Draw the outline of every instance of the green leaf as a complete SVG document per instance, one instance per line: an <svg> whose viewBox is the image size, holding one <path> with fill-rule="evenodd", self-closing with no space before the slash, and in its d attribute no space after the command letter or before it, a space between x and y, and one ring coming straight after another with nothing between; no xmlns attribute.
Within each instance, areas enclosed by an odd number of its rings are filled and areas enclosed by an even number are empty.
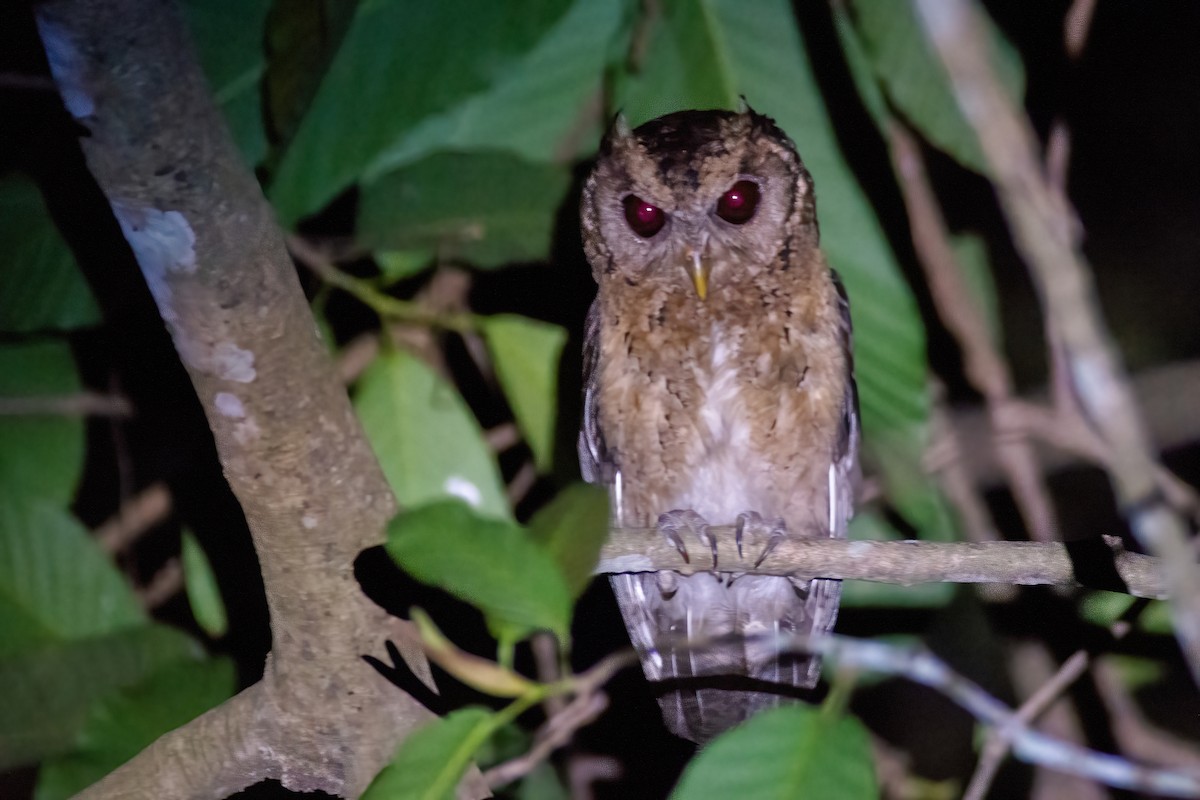
<svg viewBox="0 0 1200 800"><path fill-rule="evenodd" d="M662 3L663 12L649 34L646 61L639 75L618 75L616 98L634 124L663 113L684 108L736 108L742 93L757 111L773 116L794 141L815 181L823 251L846 283L855 330L855 359L866 445L870 451L886 450L880 461L887 485L922 475L920 462L927 436L928 410L924 332L916 304L876 216L842 156L791 9L785 0L764 0L750 14L738 0L678 0ZM920 492L905 499L903 512L922 531L942 527L936 496L922 483Z"/></svg>
<svg viewBox="0 0 1200 800"><path fill-rule="evenodd" d="M392 762L381 771L362 796L362 800L453 800L455 787L464 775L474 753L489 735L493 726L493 713L483 708L470 707L455 711L443 718L435 720L411 733L401 744Z"/></svg>
<svg viewBox="0 0 1200 800"><path fill-rule="evenodd" d="M422 119L449 109L511 76L521 58L562 18L568 7L566 0L539 0L523 4L519 14L503 3L481 3L470 0L443 0L431 3L374 2L360 2L340 48L281 163L270 193L285 226L315 211L361 177L370 164Z"/></svg>
<svg viewBox="0 0 1200 800"><path fill-rule="evenodd" d="M559 359L568 334L561 327L517 315L498 315L487 318L484 331L498 379L512 408L519 427L533 453L538 470L544 473L552 467L557 406Z"/></svg>
<svg viewBox="0 0 1200 800"><path fill-rule="evenodd" d="M515 261L545 260L549 255L556 213L571 180L565 167L528 162L506 154L492 152L469 154L436 154L406 168L388 174L363 188L359 211L359 240L371 249L416 250L443 260L465 261L486 269Z"/></svg>
<svg viewBox="0 0 1200 800"><path fill-rule="evenodd" d="M1122 593L1097 590L1088 590L1079 601L1078 613L1081 619L1091 624L1107 628L1112 626L1136 603L1142 603L1138 599ZM1170 636L1174 634L1174 626L1171 618L1169 604L1164 601L1150 600L1139 611L1134 622L1136 628L1145 633Z"/></svg>
<svg viewBox="0 0 1200 800"><path fill-rule="evenodd" d="M174 663L157 671L137 684L111 693L93 703L87 714L87 719L77 737L74 752L48 760L40 769L34 800L64 800L87 787L130 759L163 734L188 722L230 697L237 684L232 662L227 659Z"/></svg>
<svg viewBox="0 0 1200 800"><path fill-rule="evenodd" d="M594 485L577 483L564 488L528 522L532 536L554 559L564 576L573 597L578 597L591 582L600 551L608 537L609 501L607 491Z"/></svg>
<svg viewBox="0 0 1200 800"><path fill-rule="evenodd" d="M93 702L116 689L135 684L164 665L199 657L200 651L194 641L181 632L156 624L144 624L138 627L77 640L46 643L17 652L0 654L0 686L4 686L5 698L0 704L0 770L41 760L53 754L66 752L73 744Z"/></svg>
<svg viewBox="0 0 1200 800"><path fill-rule="evenodd" d="M221 106L234 138L248 165L255 165L266 156L267 144L261 101L262 79L266 66L263 44L266 17L271 5L270 0L186 0L184 7L201 62L216 100Z"/></svg>
<svg viewBox="0 0 1200 800"><path fill-rule="evenodd" d="M386 548L390 556L416 579L442 589L482 610L492 627L509 633L514 641L538 630L552 630L563 643L569 641L571 601L565 582L551 559L517 523L481 517L459 501L447 501L424 506L402 514L390 523Z"/></svg>
<svg viewBox="0 0 1200 800"><path fill-rule="evenodd" d="M524 777L520 782L513 795L516 800L570 800L571 795L551 763L542 762Z"/></svg>
<svg viewBox="0 0 1200 800"><path fill-rule="evenodd" d="M413 251L405 250L377 250L372 254L383 276L388 283L393 283L416 275L431 267L433 263L428 252L417 250Z"/></svg>
<svg viewBox="0 0 1200 800"><path fill-rule="evenodd" d="M97 636L144 624L147 618L129 587L86 530L69 514L49 502L6 493L0 497L0 605L7 613L0 617L0 657L26 650L31 644Z"/></svg>
<svg viewBox="0 0 1200 800"><path fill-rule="evenodd" d="M0 415L0 486L15 497L42 497L64 506L72 499L83 468L84 450L84 424L81 418L59 415ZM0 346L0 398L32 398L76 394L81 389L69 346L65 341L43 340Z"/></svg>
<svg viewBox="0 0 1200 800"><path fill-rule="evenodd" d="M981 174L988 174L987 166L976 135L960 111L942 64L925 37L912 5L891 0L854 0L853 9L857 29L876 76L893 104L935 146L949 154L964 166ZM1019 56L986 15L982 14L998 74L1014 99L1023 95L1024 76Z"/></svg>
<svg viewBox="0 0 1200 800"><path fill-rule="evenodd" d="M906 586L859 580L843 580L842 606L847 608L856 607L936 608L947 606L955 596L955 585L947 583L929 583ZM851 520L848 537L853 540L886 541L905 539L881 514L869 510L860 512Z"/></svg>
<svg viewBox="0 0 1200 800"><path fill-rule="evenodd" d="M437 151L503 150L531 161L565 161L588 153L601 136L603 120L598 111L588 111L602 91L602 81L609 51L627 49L628 19L636 11L629 0L574 0L565 14L513 66L505 76L482 92L441 113L428 116L379 155L363 176L369 182L385 172L413 162Z"/></svg>
<svg viewBox="0 0 1200 800"><path fill-rule="evenodd" d="M485 442L481 429L457 391L411 354L399 351L378 358L360 379L355 398L355 408L392 489L403 506L409 507L456 496L487 515L506 518L511 516L494 457Z"/></svg>
<svg viewBox="0 0 1200 800"><path fill-rule="evenodd" d="M193 614L200 627L213 637L218 638L224 635L228 628L228 621L218 585L210 563L199 543L191 532L185 529L182 536L181 549L181 558L184 571L186 591Z"/></svg>
<svg viewBox="0 0 1200 800"><path fill-rule="evenodd" d="M856 800L879 797L867 730L853 717L834 718L814 707L797 704L766 711L715 739L689 763L671 796L672 800L699 800L737 798L783 798L810 797L825 800Z"/></svg>
<svg viewBox="0 0 1200 800"><path fill-rule="evenodd" d="M37 187L27 179L11 176L0 180L0 252L4 253L5 262L0 272L0 330L7 332L27 332L51 329L68 330L97 324L101 319L99 310L70 250L52 221Z"/></svg>

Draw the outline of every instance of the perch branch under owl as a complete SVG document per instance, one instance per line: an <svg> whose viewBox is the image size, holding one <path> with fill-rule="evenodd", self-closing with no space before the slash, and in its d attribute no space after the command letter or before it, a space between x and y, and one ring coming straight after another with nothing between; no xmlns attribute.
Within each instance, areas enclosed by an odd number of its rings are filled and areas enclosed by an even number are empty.
<svg viewBox="0 0 1200 800"><path fill-rule="evenodd" d="M791 538L781 541L757 569L751 560L740 560L735 541L734 526L714 526L711 530L716 540L718 568L723 571L860 580L907 585L936 582L1079 586L1108 589L1142 597L1162 599L1167 596L1160 563L1156 558L1124 551L1116 538L1105 537L1108 548L1099 547L1086 554L1074 552L1075 544L1028 542L987 542L865 541ZM711 569L711 553L698 542L688 542L689 562L654 529L612 528L595 572L599 573L641 572L666 569L688 574ZM761 544L747 537L744 553L760 553ZM1080 568L1096 572L1098 579L1079 575Z"/></svg>

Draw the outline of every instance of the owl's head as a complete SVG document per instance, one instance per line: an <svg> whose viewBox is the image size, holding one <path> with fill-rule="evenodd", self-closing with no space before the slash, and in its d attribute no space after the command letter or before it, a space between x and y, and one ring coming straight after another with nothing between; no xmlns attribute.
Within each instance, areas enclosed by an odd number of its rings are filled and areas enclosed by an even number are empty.
<svg viewBox="0 0 1200 800"><path fill-rule="evenodd" d="M619 276L630 282L652 281L694 290L702 300L723 285L769 269L786 268L808 248L816 248L818 238L812 182L792 143L770 118L748 109L741 113L719 110L678 112L655 119L631 131L620 116L602 143L599 158L583 190L581 212L584 246L598 283L606 276Z"/></svg>

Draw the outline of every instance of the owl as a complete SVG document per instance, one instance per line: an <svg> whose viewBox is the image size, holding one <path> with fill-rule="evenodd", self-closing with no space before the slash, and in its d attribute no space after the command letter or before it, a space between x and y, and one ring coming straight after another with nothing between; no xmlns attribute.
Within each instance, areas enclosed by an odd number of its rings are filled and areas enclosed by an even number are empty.
<svg viewBox="0 0 1200 800"><path fill-rule="evenodd" d="M581 198L582 239L599 290L587 318L584 348L584 410L578 449L584 479L608 487L615 525L656 528L687 557L713 559L710 570L689 575L666 571L611 575L612 588L648 680L659 683L663 720L674 734L700 743L787 696L801 696L819 680L820 664L816 657L777 652L778 634L826 633L836 621L840 582L748 574L783 537L845 537L856 485L859 428L848 303L839 281L819 250L813 182L790 140L771 119L748 109L741 111L680 111L630 130L620 117L605 138ZM769 543L760 554L743 553L743 563L716 564L710 525L736 525L739 553L745 532L753 531ZM696 638L711 641L705 648L683 646Z"/></svg>

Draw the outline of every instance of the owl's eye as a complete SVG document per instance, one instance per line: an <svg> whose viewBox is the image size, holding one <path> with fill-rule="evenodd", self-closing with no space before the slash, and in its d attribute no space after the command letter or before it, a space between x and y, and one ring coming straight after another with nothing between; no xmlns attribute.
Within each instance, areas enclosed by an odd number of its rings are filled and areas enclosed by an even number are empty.
<svg viewBox="0 0 1200 800"><path fill-rule="evenodd" d="M740 225L750 220L756 212L760 196L759 186L755 182L748 180L743 180L736 183L722 195L717 204L717 214L723 219L730 223Z"/></svg>
<svg viewBox="0 0 1200 800"><path fill-rule="evenodd" d="M632 194L625 197L623 202L626 221L632 230L638 235L644 238L650 238L660 231L665 223L665 214L660 208L649 203Z"/></svg>

